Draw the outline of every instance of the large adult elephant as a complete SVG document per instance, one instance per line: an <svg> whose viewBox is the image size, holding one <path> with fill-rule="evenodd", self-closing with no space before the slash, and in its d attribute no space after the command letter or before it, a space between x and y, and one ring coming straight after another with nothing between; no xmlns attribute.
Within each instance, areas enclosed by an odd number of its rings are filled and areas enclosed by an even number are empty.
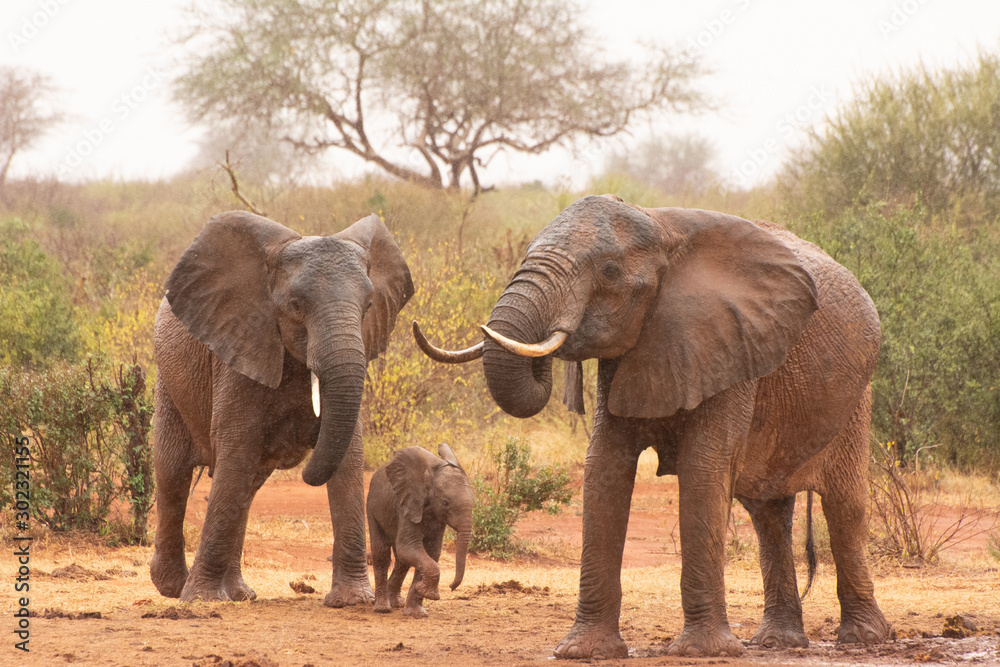
<svg viewBox="0 0 1000 667"><path fill-rule="evenodd" d="M279 223L238 210L213 217L182 256L166 282L167 291L155 322L154 347L157 363L154 456L158 523L150 575L159 592L168 597L239 600L257 597L241 576L241 560L248 513L253 497L273 470L297 465L314 449L302 478L314 487L326 483L334 532L332 588L323 603L334 607L373 601L366 565L362 476L363 454L358 418L367 363L384 350L399 311L414 292L407 264L391 235L377 215L368 216L332 237L303 237ZM213 480L199 546L191 570L187 569L182 528L193 468L206 465Z"/></svg>
<svg viewBox="0 0 1000 667"><path fill-rule="evenodd" d="M586 459L580 592L575 625L555 650L558 657L624 657L628 653L619 631L622 556L638 454L653 446L660 458L657 473L678 475L682 563L681 590L685 629L667 649L677 655L735 655L743 648L727 623L724 576L726 521L734 495L748 510L759 538L765 597L765 615L752 641L767 646L806 646L792 555L791 529L795 492L808 489L821 493L837 570L841 642L880 642L890 630L874 598L872 581L865 562L870 384L880 345L880 324L872 301L850 273L815 246L768 222L755 223L720 213L672 208L642 209L610 196L590 196L573 203L534 238L523 262L494 307L482 345L460 353L433 349L413 328L426 352L442 361L466 361L481 354L489 390L501 409L516 417L530 417L545 407L552 386L551 357L567 360L567 404L582 408L580 360L598 358L597 410Z"/></svg>

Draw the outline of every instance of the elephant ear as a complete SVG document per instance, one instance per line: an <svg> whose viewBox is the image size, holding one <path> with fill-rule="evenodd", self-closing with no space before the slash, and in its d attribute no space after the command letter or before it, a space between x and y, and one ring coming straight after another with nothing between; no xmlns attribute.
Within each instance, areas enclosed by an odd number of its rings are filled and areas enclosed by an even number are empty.
<svg viewBox="0 0 1000 667"><path fill-rule="evenodd" d="M439 443L438 453L439 457L448 463L460 469L464 473L464 469L448 444L444 443Z"/></svg>
<svg viewBox="0 0 1000 667"><path fill-rule="evenodd" d="M681 408L691 410L707 398L739 382L767 375L781 365L802 333L818 302L815 284L794 253L774 235L745 220L721 214L677 209L662 209L649 211L679 243L663 274L657 296L646 315L637 344L621 357L607 400L610 413L623 417L666 418Z"/></svg>
<svg viewBox="0 0 1000 667"><path fill-rule="evenodd" d="M414 293L414 288L409 270L401 251L383 222L377 215L369 215L334 236L356 243L367 251L369 262L369 278L373 286L372 306L365 316L362 325L362 334L367 358L370 362L386 349L389 337L394 327L397 315Z"/></svg>
<svg viewBox="0 0 1000 667"><path fill-rule="evenodd" d="M268 261L289 243L300 238L299 234L269 219L242 211L231 211L212 218L186 250L166 281L166 297L174 314L194 337L211 349L223 362L242 374L272 388L280 385L284 353L275 307L269 291Z"/></svg>
<svg viewBox="0 0 1000 667"><path fill-rule="evenodd" d="M421 447L415 446L395 451L393 458L386 466L386 474L402 515L406 519L413 523L420 523L429 489L427 474L431 467L443 463L440 459Z"/></svg>

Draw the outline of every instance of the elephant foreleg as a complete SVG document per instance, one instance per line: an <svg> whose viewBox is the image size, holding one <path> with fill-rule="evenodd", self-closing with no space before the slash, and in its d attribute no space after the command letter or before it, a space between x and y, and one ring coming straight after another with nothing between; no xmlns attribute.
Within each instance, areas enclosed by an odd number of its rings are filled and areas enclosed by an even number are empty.
<svg viewBox="0 0 1000 667"><path fill-rule="evenodd" d="M583 543L581 558L580 592L574 626L557 647L555 653L558 658L614 659L627 657L627 647L620 634L619 623L622 595L620 574L638 455L628 437L622 434L628 430L608 424L612 419L600 403L586 457L584 482Z"/></svg>
<svg viewBox="0 0 1000 667"><path fill-rule="evenodd" d="M401 593L402 585L410 569L410 564L402 561L399 557L398 552L396 552L392 571L387 584L388 588L389 603L392 608L403 608L404 602Z"/></svg>
<svg viewBox="0 0 1000 667"><path fill-rule="evenodd" d="M890 627L875 600L873 583L866 562L865 551L868 535L868 448L870 425L871 397L870 386L866 391L852 419L831 445L826 463L821 493L823 511L827 521L837 576L837 592L841 608L841 620L838 636L838 643L879 643L889 638Z"/></svg>
<svg viewBox="0 0 1000 667"><path fill-rule="evenodd" d="M685 628L668 648L669 655L692 656L739 655L742 651L742 643L731 633L726 610L724 573L725 561L725 532L732 501L734 481L751 423L756 382L743 382L711 397L690 413L678 427L678 450L679 516L682 550L681 594Z"/></svg>
<svg viewBox="0 0 1000 667"><path fill-rule="evenodd" d="M257 598L256 593L245 581L242 575L242 556L243 552L250 505L255 495L273 471L269 469L265 470L261 469L256 473L250 493L250 502L242 515L240 525L237 533L239 542L233 552L224 581L224 589L231 600L236 601L253 600Z"/></svg>
<svg viewBox="0 0 1000 667"><path fill-rule="evenodd" d="M197 554L180 597L182 601L191 601L197 598L208 600L231 600L227 587L227 574L235 561L241 557L246 519L255 489L254 482L257 471L252 467L254 463L239 455L223 455L219 455Z"/></svg>
<svg viewBox="0 0 1000 667"><path fill-rule="evenodd" d="M155 537L155 551L150 564L151 579L162 596L176 598L180 596L188 576L183 531L183 524L193 473L193 446L190 434L166 391L158 379L156 390L156 410L154 414L154 429L155 437L154 456L156 489L157 529Z"/></svg>
<svg viewBox="0 0 1000 667"><path fill-rule="evenodd" d="M797 588L792 547L792 525L795 499L794 495L775 500L758 500L740 497L740 501L750 514L758 540L760 551L760 562L764 584L765 606L762 622L750 643L770 648L808 647L808 640L804 631L801 605Z"/></svg>
<svg viewBox="0 0 1000 667"><path fill-rule="evenodd" d="M334 535L331 590L324 599L325 606L338 608L351 605L372 603L376 597L369 582L366 555L364 495L363 478L363 447L360 420L355 429L351 443L340 465L327 483L327 490Z"/></svg>

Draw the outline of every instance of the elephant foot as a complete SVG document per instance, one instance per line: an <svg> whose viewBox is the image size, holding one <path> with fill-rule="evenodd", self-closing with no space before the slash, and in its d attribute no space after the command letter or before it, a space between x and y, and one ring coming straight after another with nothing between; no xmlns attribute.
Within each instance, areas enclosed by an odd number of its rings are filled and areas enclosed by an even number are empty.
<svg viewBox="0 0 1000 667"><path fill-rule="evenodd" d="M324 606L335 608L350 606L372 604L375 600L375 595L366 576L364 580L355 581L351 580L345 581L334 580L331 589L325 597L323 602Z"/></svg>
<svg viewBox="0 0 1000 667"><path fill-rule="evenodd" d="M429 617L427 611L421 605L417 605L413 606L408 606L403 608L401 613L406 617L421 619Z"/></svg>
<svg viewBox="0 0 1000 667"><path fill-rule="evenodd" d="M206 601L231 601L232 599L221 583L214 584L197 582L195 577L189 577L181 593L180 598L180 602L192 602L199 599Z"/></svg>
<svg viewBox="0 0 1000 667"><path fill-rule="evenodd" d="M423 599L440 600L440 594L438 588L438 582L436 579L432 581L423 578L414 585L417 592Z"/></svg>
<svg viewBox="0 0 1000 667"><path fill-rule="evenodd" d="M404 601L401 595L397 593L396 595L390 596L390 603L392 608L396 609L400 609L404 607Z"/></svg>
<svg viewBox="0 0 1000 667"><path fill-rule="evenodd" d="M868 614L867 618L859 618L855 616L848 619L842 619L837 640L838 644L876 644L881 643L889 639L891 634L891 627L880 610L876 608L874 613Z"/></svg>
<svg viewBox="0 0 1000 667"><path fill-rule="evenodd" d="M628 649L617 628L594 624L585 624L577 621L571 630L555 649L555 657L559 659L616 659L628 657Z"/></svg>
<svg viewBox="0 0 1000 667"><path fill-rule="evenodd" d="M736 657L742 654L742 644L731 632L727 624L713 630L706 629L690 630L686 629L667 648L668 656L699 657L730 656Z"/></svg>
<svg viewBox="0 0 1000 667"><path fill-rule="evenodd" d="M805 648L810 644L800 623L783 623L765 619L753 637L750 641L750 645L758 645L765 648Z"/></svg>
<svg viewBox="0 0 1000 667"><path fill-rule="evenodd" d="M183 554L179 558L169 558L163 557L161 552L157 551L150 562L150 573L151 579L159 593L165 597L174 598L180 598L188 576L188 569Z"/></svg>
<svg viewBox="0 0 1000 667"><path fill-rule="evenodd" d="M226 578L224 584L224 588L231 601L254 601L257 597L256 592L246 583L241 574Z"/></svg>
<svg viewBox="0 0 1000 667"><path fill-rule="evenodd" d="M377 613L390 613L392 610L392 606L390 605L388 600L382 599L377 599L374 606L374 611Z"/></svg>

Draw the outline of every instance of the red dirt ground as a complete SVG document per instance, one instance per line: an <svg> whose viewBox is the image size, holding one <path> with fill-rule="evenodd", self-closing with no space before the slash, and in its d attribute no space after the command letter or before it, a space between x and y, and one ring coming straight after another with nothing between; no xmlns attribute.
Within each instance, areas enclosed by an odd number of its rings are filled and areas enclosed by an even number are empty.
<svg viewBox="0 0 1000 667"><path fill-rule="evenodd" d="M454 593L442 586L442 600L426 603L430 618L417 621L394 614L378 615L369 606L332 610L320 605L329 584L329 518L325 491L287 475L270 480L254 500L246 542L244 575L261 596L253 603L196 603L186 606L159 596L149 581L148 562L152 548L116 550L83 542L52 541L37 558L30 655L0 646L0 665L262 665L549 665L553 649L573 623L582 530L579 499L559 516L535 513L520 521L517 535L533 544L535 553L509 564L471 556L465 582ZM631 650L628 665L841 665L952 663L1000 664L1000 581L996 569L973 573L944 569L929 573L898 569L875 579L881 605L901 637L880 647L837 647L834 643L838 614L832 564L823 562L816 588L805 601L806 627L812 643L808 649L768 651L747 646L741 658L681 659L665 657L665 647L682 626L678 588L680 564L676 529L676 484L666 480L637 484L624 554L622 633ZM746 641L757 627L763 607L759 571L752 563L727 567L729 619L737 636ZM914 604L910 587L956 595L969 603L953 613L971 613L979 627L978 637L945 639L938 636L945 620L930 599ZM80 561L93 574L95 563L110 563L131 557L135 572L67 581L43 570ZM206 478L196 487L188 509L188 521L196 527L203 517L210 483ZM296 594L284 583L300 576L314 577L315 594ZM442 559L443 580L449 578L454 556L446 552ZM752 539L746 516L736 521L743 540ZM969 552L982 548L982 536L960 547ZM14 610L12 598L3 607L6 618ZM81 612L100 612L100 618L81 617Z"/></svg>

